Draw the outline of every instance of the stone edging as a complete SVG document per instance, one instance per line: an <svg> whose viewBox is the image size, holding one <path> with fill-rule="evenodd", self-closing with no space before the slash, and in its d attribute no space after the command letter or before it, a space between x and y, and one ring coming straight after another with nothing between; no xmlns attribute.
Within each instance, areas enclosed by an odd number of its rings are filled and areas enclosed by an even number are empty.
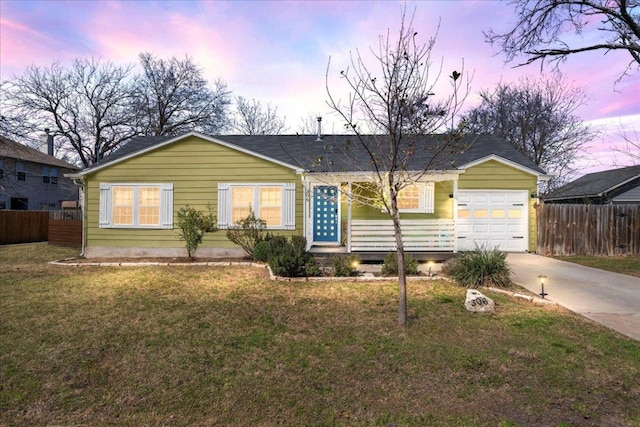
<svg viewBox="0 0 640 427"><path fill-rule="evenodd" d="M179 262L104 262L69 262L76 258L70 258L57 261L52 261L47 264L53 265L80 267L89 266L120 266L124 267L147 266L249 266L253 267L264 268L264 264L249 262L233 262L229 261L217 262L193 262L189 263Z"/></svg>
<svg viewBox="0 0 640 427"><path fill-rule="evenodd" d="M518 292L514 292L498 288L490 287L482 287L489 291L503 294L511 296L513 298L517 298L522 299L538 304L554 305L558 305L556 302L549 300L524 294Z"/></svg>

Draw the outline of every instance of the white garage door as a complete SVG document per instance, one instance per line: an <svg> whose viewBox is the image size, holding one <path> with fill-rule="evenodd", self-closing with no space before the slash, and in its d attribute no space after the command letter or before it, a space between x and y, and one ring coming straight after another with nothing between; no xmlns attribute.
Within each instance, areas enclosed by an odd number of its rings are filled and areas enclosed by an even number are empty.
<svg viewBox="0 0 640 427"><path fill-rule="evenodd" d="M498 248L503 251L515 252L526 251L528 247L528 221L527 208L528 204L527 191L509 191L465 190L458 192L457 209L457 234L458 250L473 250L477 246L489 249Z"/></svg>

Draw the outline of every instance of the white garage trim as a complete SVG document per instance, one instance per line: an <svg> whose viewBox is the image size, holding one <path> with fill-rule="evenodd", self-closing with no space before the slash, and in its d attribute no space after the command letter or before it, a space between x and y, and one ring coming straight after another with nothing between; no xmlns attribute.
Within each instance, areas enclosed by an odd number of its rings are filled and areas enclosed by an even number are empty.
<svg viewBox="0 0 640 427"><path fill-rule="evenodd" d="M456 200L456 251L473 250L477 246L489 249L497 248L503 251L512 252L523 252L527 250L529 241L528 191L524 190L458 190Z"/></svg>

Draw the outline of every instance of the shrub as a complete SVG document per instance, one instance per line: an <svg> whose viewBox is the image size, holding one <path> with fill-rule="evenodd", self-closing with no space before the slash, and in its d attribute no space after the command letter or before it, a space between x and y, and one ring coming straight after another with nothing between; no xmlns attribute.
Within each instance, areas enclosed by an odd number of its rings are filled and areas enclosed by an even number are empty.
<svg viewBox="0 0 640 427"><path fill-rule="evenodd" d="M269 245L268 251L269 255L268 263L274 275L288 277L304 277L320 275L320 269L316 262L312 253L306 251L306 239L301 236L294 236L289 240L282 236L276 236L268 241Z"/></svg>
<svg viewBox="0 0 640 427"><path fill-rule="evenodd" d="M382 274L387 275L391 275L398 274L398 270L397 253L393 252L389 252L385 257L383 262L382 269ZM405 273L411 275L418 275L418 263L410 254L404 253L404 263Z"/></svg>
<svg viewBox="0 0 640 427"><path fill-rule="evenodd" d="M265 240L265 235L266 221L263 220L256 217L254 212L251 208L248 216L236 222L236 224L228 229L226 235L229 240L238 245L248 253L251 257L255 259L254 253L254 249L257 244Z"/></svg>
<svg viewBox="0 0 640 427"><path fill-rule="evenodd" d="M269 247L269 242L265 240L256 244L253 249L253 259L263 262L268 262L270 252Z"/></svg>
<svg viewBox="0 0 640 427"><path fill-rule="evenodd" d="M510 270L506 261L506 253L494 248L492 251L477 247L475 250L461 253L442 270L447 275L460 285L465 287L476 288L483 286L507 287L511 284L510 275Z"/></svg>
<svg viewBox="0 0 640 427"><path fill-rule="evenodd" d="M343 277L347 277L351 276L355 274L357 270L357 266L360 261L359 257L356 255L351 255L345 256L339 255L334 257L333 258L333 272L334 276Z"/></svg>
<svg viewBox="0 0 640 427"><path fill-rule="evenodd" d="M216 218L209 205L207 213L199 211L188 205L179 209L177 216L177 226L180 230L180 239L184 241L187 251L189 259L193 258L193 254L197 249L201 242L205 233L217 231Z"/></svg>

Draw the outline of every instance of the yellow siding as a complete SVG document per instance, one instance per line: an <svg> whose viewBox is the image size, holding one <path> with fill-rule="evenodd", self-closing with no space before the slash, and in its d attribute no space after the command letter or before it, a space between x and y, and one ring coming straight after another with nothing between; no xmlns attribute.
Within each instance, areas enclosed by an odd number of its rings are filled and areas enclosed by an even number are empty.
<svg viewBox="0 0 640 427"><path fill-rule="evenodd" d="M460 190L484 189L491 190L527 190L529 194L533 194L537 193L537 178L536 176L494 160L490 160L483 163L467 169L464 174L461 174L458 184ZM529 250L535 252L537 248L537 226L535 204L536 198L529 198Z"/></svg>
<svg viewBox="0 0 640 427"><path fill-rule="evenodd" d="M286 183L296 183L296 231L276 230L277 234L291 235L303 233L303 191L301 179L292 169L192 136L182 140L116 164L86 176L87 189L85 203L88 219L86 227L88 247L97 246L183 248L185 243L179 240L177 229L169 230L154 230L99 228L99 183L162 183L169 182L174 184L174 220L179 209L187 204L195 208L205 210L208 205L217 213L217 187L219 182ZM206 234L201 247L235 247L225 236L225 230L214 233Z"/></svg>
<svg viewBox="0 0 640 427"><path fill-rule="evenodd" d="M434 195L434 213L402 213L400 218L407 219L453 219L453 199L448 196L453 192L453 181L435 182ZM357 220L361 220L368 219L372 220L389 219L389 214L378 208L354 201L352 204L352 219ZM343 216L346 220L346 208L343 206Z"/></svg>

